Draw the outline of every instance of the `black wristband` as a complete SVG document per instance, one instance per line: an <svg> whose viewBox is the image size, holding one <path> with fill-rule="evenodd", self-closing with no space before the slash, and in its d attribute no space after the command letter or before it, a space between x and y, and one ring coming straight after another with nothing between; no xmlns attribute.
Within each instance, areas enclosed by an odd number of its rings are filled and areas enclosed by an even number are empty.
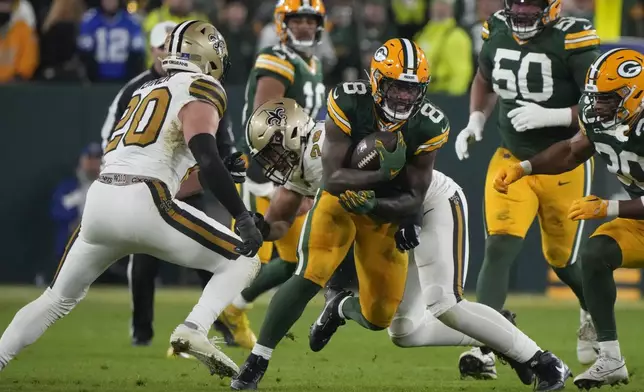
<svg viewBox="0 0 644 392"><path fill-rule="evenodd" d="M203 187L207 187L228 211L234 218L247 211L238 193L235 185L228 170L223 163L218 153L217 145L215 137L209 133L200 133L191 138L188 145L193 155L199 166L199 180Z"/></svg>

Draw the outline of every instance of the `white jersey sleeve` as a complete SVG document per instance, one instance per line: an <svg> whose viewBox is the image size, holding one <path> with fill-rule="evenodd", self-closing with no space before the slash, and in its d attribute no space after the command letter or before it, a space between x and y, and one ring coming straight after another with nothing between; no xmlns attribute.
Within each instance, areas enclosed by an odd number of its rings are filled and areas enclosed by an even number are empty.
<svg viewBox="0 0 644 392"><path fill-rule="evenodd" d="M325 135L323 122L318 122L309 134L306 146L302 153L302 162L292 175L290 180L284 186L285 188L302 195L312 197L316 194L321 185L323 169L321 156Z"/></svg>

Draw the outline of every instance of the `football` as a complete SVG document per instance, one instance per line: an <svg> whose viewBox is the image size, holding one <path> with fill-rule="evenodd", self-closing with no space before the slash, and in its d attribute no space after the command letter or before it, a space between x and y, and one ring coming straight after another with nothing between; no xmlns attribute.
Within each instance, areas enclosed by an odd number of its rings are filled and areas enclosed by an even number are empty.
<svg viewBox="0 0 644 392"><path fill-rule="evenodd" d="M358 143L352 154L350 163L351 168L363 170L378 170L380 167L380 162L376 148L376 141L379 140L383 143L387 151L392 152L396 148L397 138L396 133L392 132L387 132L377 131L367 136Z"/></svg>

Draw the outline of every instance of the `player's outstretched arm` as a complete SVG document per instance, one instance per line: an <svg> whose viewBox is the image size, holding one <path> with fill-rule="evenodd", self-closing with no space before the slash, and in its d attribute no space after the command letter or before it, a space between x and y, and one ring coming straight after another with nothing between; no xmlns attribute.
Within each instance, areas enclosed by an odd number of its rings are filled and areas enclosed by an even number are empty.
<svg viewBox="0 0 644 392"><path fill-rule="evenodd" d="M280 186L276 190L272 198L265 216L265 220L268 225L269 229L268 233L264 233L264 241L274 241L283 237L289 230L295 218L304 197L303 195Z"/></svg>
<svg viewBox="0 0 644 392"><path fill-rule="evenodd" d="M593 144L583 132L579 131L575 136L570 139L559 142L538 154L529 160L529 165L525 164L523 166L529 167L530 173L525 174L560 174L574 169L592 157L595 152Z"/></svg>
<svg viewBox="0 0 644 392"><path fill-rule="evenodd" d="M328 192L336 196L347 190L355 190L355 191L372 189L387 179L382 171L366 171L355 169L345 168L343 166L347 160L347 156L352 144L351 138L347 135L336 125L332 119L327 116L325 124L325 139L322 156L323 170L323 179L324 189Z"/></svg>
<svg viewBox="0 0 644 392"><path fill-rule="evenodd" d="M407 162L405 171L406 175L405 178L408 185L408 191L394 197L382 198L376 199L376 205L371 214L389 222L400 223L409 219L410 216L414 216L421 208L428 188L431 183L434 164L437 150L425 154L417 155L412 160Z"/></svg>

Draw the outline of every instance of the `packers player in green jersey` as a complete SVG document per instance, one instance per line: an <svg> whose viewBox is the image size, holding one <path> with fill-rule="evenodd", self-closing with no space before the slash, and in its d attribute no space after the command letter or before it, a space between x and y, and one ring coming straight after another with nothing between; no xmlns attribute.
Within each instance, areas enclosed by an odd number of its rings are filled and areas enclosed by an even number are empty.
<svg viewBox="0 0 644 392"><path fill-rule="evenodd" d="M615 218L598 227L583 247L581 254L585 300L595 326L600 349L599 357L590 368L575 378L574 382L580 388L590 388L629 382L629 376L617 337L617 331L614 310L617 292L612 272L618 268L644 268L644 104L644 55L632 49L617 48L605 53L594 62L588 72L584 94L579 102L580 111L579 116L580 132L570 139L562 141L529 159L499 170L495 177L494 186L499 192L509 192L515 185L510 185L529 175L555 175L572 170L590 159L596 152L604 159L610 172L616 175L632 199L627 201L605 200L592 195L573 201L569 207L568 219L575 221L590 219Z"/></svg>
<svg viewBox="0 0 644 392"><path fill-rule="evenodd" d="M558 277L569 286L578 298L581 306L576 356L582 364L591 364L597 356L594 328L584 302L580 266L576 262L584 223L565 219L567 210L572 200L589 195L592 175L592 160L570 172L550 177L534 177L522 180L506 194L497 193L492 187L494 175L499 169L532 157L555 143L572 137L576 131L577 104L583 88L586 71L599 54L599 38L591 23L584 19L559 17L563 0L504 0L505 8L492 16L483 26L482 35L484 42L479 59L479 67L471 89L469 123L457 136L455 146L459 160L469 158L469 143L481 140L483 127L494 106L498 102L499 113L496 122L501 138L501 144L491 159L486 175L484 213L487 236L484 260L477 282L477 300L500 311L507 296L510 269L520 250L527 231L538 215L541 232L543 255ZM472 363L480 363L482 368L493 361L485 350L474 349L463 354ZM474 376L487 377L483 373Z"/></svg>
<svg viewBox="0 0 644 392"><path fill-rule="evenodd" d="M270 99L285 97L293 99L312 117L316 117L325 100L325 87L322 82L322 62L311 53L320 40L324 29L326 11L322 0L279 0L275 8L274 17L276 29L281 41L279 45L262 49L258 55L250 74L246 88L242 122L244 126L255 109ZM256 341L256 337L250 327L245 311L258 296L284 282L293 274L297 265L297 243L304 221L304 214L312 204L311 198L304 198L300 211L289 231L284 237L274 242L265 242L258 254L263 266L260 273L250 286L244 290L222 314L220 320L230 331L236 343L245 348L251 349ZM247 181L239 187L248 208L258 213L265 214L275 188L272 178L265 176L260 167L250 162ZM274 244L280 258L271 260ZM248 153L247 143L243 143L243 151ZM222 331L226 335L229 331Z"/></svg>

